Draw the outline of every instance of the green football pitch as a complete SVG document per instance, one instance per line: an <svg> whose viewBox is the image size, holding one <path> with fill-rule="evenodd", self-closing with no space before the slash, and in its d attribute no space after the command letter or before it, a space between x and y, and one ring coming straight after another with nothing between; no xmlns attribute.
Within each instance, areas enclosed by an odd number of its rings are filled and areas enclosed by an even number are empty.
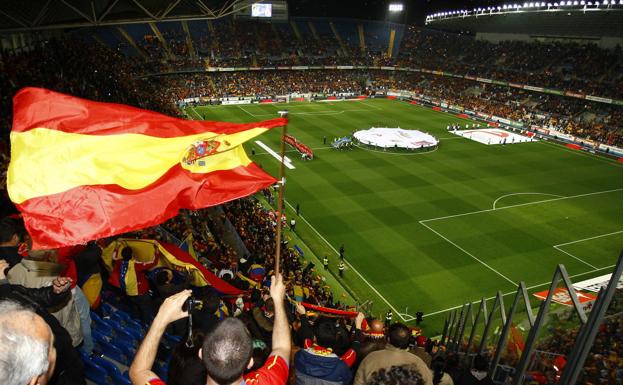
<svg viewBox="0 0 623 385"><path fill-rule="evenodd" d="M563 263L574 282L609 273L623 245L623 164L544 141L506 145L486 145L448 133L445 126L452 123L472 123L452 115L397 101L368 99L358 101L249 105L187 108L189 118L238 122L256 121L277 117L277 110L289 109L288 132L314 150L315 160L304 162L290 146L287 151L293 168L287 170L286 199L290 211L298 203L301 209L296 231L317 257L330 256L332 274L337 275L337 249L344 244L347 266L342 283L359 301L370 300L377 315L392 308L396 319L412 322L416 310L426 314L424 325L438 331L449 311L465 303L491 297L499 290L508 296L515 293L518 281L525 281L530 293L545 290L557 264ZM425 153L391 153L360 148L349 151L337 151L322 143L324 136L329 144L333 138L374 126L416 129L435 135L441 141L437 150ZM253 159L272 175L278 175L279 160L253 140L247 146L248 153L255 152ZM279 152L280 129L255 138L274 151Z"/></svg>

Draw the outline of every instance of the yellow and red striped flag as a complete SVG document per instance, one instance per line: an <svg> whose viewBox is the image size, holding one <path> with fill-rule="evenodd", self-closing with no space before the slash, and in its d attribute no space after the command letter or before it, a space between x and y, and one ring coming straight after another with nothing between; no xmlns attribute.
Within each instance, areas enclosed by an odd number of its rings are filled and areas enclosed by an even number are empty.
<svg viewBox="0 0 623 385"><path fill-rule="evenodd" d="M77 244L158 224L177 214L179 209L199 209L250 195L277 181L248 159L242 143L272 128L286 125L288 120L281 118L247 124L184 120L124 105L96 102L37 88L24 88L14 96L14 117L11 135L11 160L8 171L7 186L10 197L22 214L36 250Z"/></svg>

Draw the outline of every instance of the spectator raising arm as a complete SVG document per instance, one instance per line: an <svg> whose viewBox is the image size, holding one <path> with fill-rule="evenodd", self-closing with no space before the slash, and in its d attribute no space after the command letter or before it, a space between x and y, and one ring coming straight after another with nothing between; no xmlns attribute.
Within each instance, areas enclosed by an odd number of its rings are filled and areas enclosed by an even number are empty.
<svg viewBox="0 0 623 385"><path fill-rule="evenodd" d="M291 335L286 314L284 302L286 288L281 274L277 274L276 276L272 276L270 291L271 296L274 302L275 311L273 331L272 334L272 347L273 345L272 355L280 355L287 363L289 360L291 349Z"/></svg>
<svg viewBox="0 0 623 385"><path fill-rule="evenodd" d="M134 385L157 384L159 380L157 375L151 371L157 352L160 340L165 331L168 324L184 317L188 316L188 312L182 310L182 306L191 294L191 290L185 290L166 299L160 308L148 332L140 346L129 370L129 376Z"/></svg>

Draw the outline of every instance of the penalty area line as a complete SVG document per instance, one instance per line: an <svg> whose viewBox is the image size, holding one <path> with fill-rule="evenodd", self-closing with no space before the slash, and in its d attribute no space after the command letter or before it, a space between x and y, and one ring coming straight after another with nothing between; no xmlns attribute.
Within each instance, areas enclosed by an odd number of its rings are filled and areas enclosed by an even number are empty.
<svg viewBox="0 0 623 385"><path fill-rule="evenodd" d="M424 318L451 311L457 309L461 308L464 304L456 306L437 311L429 313L424 315ZM617 265L610 265L598 269L585 272L573 275L568 278L575 278L584 275L594 273L597 271L608 269L615 267ZM549 281L544 283L534 285L526 288L526 290L529 290L544 286L552 284ZM503 297L511 295L516 294L517 290L501 294ZM485 298L485 301L489 301L495 299L496 295L491 297ZM471 302L471 304L475 304L480 303L481 300Z"/></svg>
<svg viewBox="0 0 623 385"><path fill-rule="evenodd" d="M495 211L499 211L517 207L520 207L550 202L590 196L615 192L623 191L623 188L618 188L616 189L606 190L594 192L562 197L558 198L554 198L512 205L506 206L500 208L492 209L494 208L488 209L480 210L451 215L444 216L440 217L421 220L420 223L424 223L452 218L465 216L482 213Z"/></svg>
<svg viewBox="0 0 623 385"><path fill-rule="evenodd" d="M397 310L384 296L380 294L376 288L356 269L352 265L352 264L344 259L345 264L349 266L350 269L358 275L361 280L365 282L375 294L385 302L392 310L396 314L405 322L407 322L402 313ZM314 226L301 215L300 218L330 247L339 257L339 253L327 239L318 232ZM284 199L284 201L292 210L296 210L288 201Z"/></svg>
<svg viewBox="0 0 623 385"><path fill-rule="evenodd" d="M593 268L595 271L599 269L593 265L576 256L569 252L562 249L562 246L564 246L582 242L595 239L601 238L609 236L623 233L623 230L613 232L585 238L574 241L558 244L553 246L554 249L567 255Z"/></svg>
<svg viewBox="0 0 623 385"><path fill-rule="evenodd" d="M516 285L516 282L512 280L485 262L475 256L460 246L426 224L421 221L419 223L452 245L464 253L501 277L512 284L512 285Z"/></svg>

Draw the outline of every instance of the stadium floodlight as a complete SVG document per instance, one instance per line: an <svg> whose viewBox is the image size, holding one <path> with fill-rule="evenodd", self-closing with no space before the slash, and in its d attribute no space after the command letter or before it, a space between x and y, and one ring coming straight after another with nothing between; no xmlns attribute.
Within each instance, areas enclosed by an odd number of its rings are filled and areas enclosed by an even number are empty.
<svg viewBox="0 0 623 385"><path fill-rule="evenodd" d="M390 3L389 6L389 11L392 12L402 12L404 9L404 5L401 3Z"/></svg>
<svg viewBox="0 0 623 385"><path fill-rule="evenodd" d="M608 5L608 0L603 0L603 5Z"/></svg>
<svg viewBox="0 0 623 385"><path fill-rule="evenodd" d="M611 0L611 5L615 5L616 3L616 1L615 0Z"/></svg>
<svg viewBox="0 0 623 385"><path fill-rule="evenodd" d="M577 6L579 4L577 0L575 0L573 3L574 6Z"/></svg>

